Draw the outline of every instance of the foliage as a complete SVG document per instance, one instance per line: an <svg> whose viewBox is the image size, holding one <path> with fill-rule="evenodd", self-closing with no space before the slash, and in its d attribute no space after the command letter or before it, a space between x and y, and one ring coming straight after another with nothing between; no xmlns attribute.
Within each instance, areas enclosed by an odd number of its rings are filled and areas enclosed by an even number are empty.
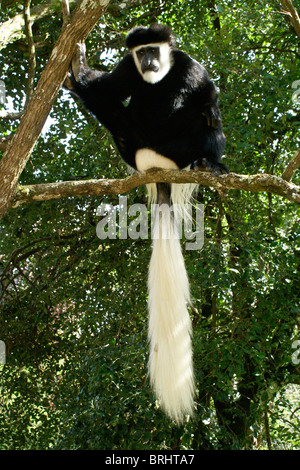
<svg viewBox="0 0 300 470"><path fill-rule="evenodd" d="M225 196L201 187L197 198L205 207L205 243L201 252L185 252L193 299L194 355L198 392L196 417L178 429L157 408L147 380L147 291L146 280L151 240L99 240L96 236L97 206L104 201L117 206L118 198L78 198L37 203L12 209L1 221L1 269L0 338L7 346L7 362L0 372L0 449L217 449L282 448L299 449L299 366L292 361L292 343L299 338L299 217L296 205L274 196L231 191ZM280 175L299 146L299 105L292 101L292 83L299 78L299 46L295 32L281 12L278 2L177 0L168 3L154 0L124 11L112 8L86 40L91 66L111 68L124 53L124 35L132 25L158 21L170 24L177 34L179 46L204 64L218 85L227 141L226 162L232 171L247 174L263 172ZM120 177L127 174L109 135L65 91L61 91L44 130L21 177L21 183L27 184L88 178ZM1 79L5 81L9 108L21 111L25 100L28 54L24 37L1 50ZM34 23L33 31L37 49L36 83L54 45L62 23L58 10ZM23 10L22 6L5 2L0 14L1 23ZM7 135L15 131L19 120L1 120L0 134ZM128 195L128 204L145 201L144 189L140 188ZM299 172L293 181L299 183Z"/></svg>

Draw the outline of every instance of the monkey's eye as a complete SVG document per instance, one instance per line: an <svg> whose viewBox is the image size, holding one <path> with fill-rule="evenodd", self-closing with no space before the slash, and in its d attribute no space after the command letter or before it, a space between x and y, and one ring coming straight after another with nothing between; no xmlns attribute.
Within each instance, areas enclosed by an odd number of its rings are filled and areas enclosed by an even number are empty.
<svg viewBox="0 0 300 470"><path fill-rule="evenodd" d="M143 57L145 53L146 52L142 49L136 52L136 53L139 58Z"/></svg>

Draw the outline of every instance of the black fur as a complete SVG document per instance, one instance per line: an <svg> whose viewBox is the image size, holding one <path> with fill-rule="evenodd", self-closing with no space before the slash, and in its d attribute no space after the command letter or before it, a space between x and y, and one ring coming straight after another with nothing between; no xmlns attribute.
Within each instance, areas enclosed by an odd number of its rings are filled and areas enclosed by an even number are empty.
<svg viewBox="0 0 300 470"><path fill-rule="evenodd" d="M204 67L183 52L173 48L174 38L169 28L162 25L153 25L149 28L137 27L128 34L126 43L130 48L150 42L166 42L172 45L173 66L162 80L154 84L146 83L137 70L131 53L127 54L112 72L96 72L89 69L85 62L84 52L82 52L80 72L76 81L72 76L73 90L80 97L84 104L111 133L122 157L131 167L135 168L135 152L141 148L149 148L174 161L180 169L190 165L195 168L205 166L216 174L229 171L221 162L225 141L222 129L221 116L218 104L218 96L216 88ZM130 98L129 105L125 107L123 100Z"/></svg>
<svg viewBox="0 0 300 470"><path fill-rule="evenodd" d="M137 46L144 45L152 43L169 43L171 47L175 47L175 38L171 29L165 25L157 24L152 24L149 28L141 26L138 26L129 32L126 38L126 46L131 49Z"/></svg>

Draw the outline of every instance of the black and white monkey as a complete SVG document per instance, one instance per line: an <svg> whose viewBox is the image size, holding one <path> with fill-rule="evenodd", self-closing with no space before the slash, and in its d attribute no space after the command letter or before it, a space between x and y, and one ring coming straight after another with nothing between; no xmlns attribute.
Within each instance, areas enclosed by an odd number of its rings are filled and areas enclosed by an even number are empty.
<svg viewBox="0 0 300 470"><path fill-rule="evenodd" d="M221 163L225 142L218 103L218 94L215 86L204 67L180 50L176 49L174 35L166 25L155 24L148 27L137 26L127 34L126 42L129 52L111 72L92 71L86 63L84 45L78 45L66 86L78 95L87 109L110 131L124 161L139 173L154 167L169 169L205 167L217 175L228 171L225 165ZM194 402L194 381L191 340L191 323L187 306L190 302L189 283L179 240L176 234L176 224L170 224L168 236L162 236L162 229L157 219L148 279L149 298L148 302L149 314L148 326L150 347L149 362L149 373L151 383L164 411L179 424L185 416L193 414ZM154 203L184 206L191 197L194 185L187 185L159 183L147 186Z"/></svg>

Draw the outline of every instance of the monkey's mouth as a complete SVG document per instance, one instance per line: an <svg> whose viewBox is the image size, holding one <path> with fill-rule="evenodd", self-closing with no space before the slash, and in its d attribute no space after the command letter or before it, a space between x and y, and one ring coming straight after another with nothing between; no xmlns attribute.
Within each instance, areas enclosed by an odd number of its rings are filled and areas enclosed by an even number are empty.
<svg viewBox="0 0 300 470"><path fill-rule="evenodd" d="M158 72L159 70L159 66L155 64L151 64L147 65L142 65L141 70L142 68L142 73L151 72Z"/></svg>

